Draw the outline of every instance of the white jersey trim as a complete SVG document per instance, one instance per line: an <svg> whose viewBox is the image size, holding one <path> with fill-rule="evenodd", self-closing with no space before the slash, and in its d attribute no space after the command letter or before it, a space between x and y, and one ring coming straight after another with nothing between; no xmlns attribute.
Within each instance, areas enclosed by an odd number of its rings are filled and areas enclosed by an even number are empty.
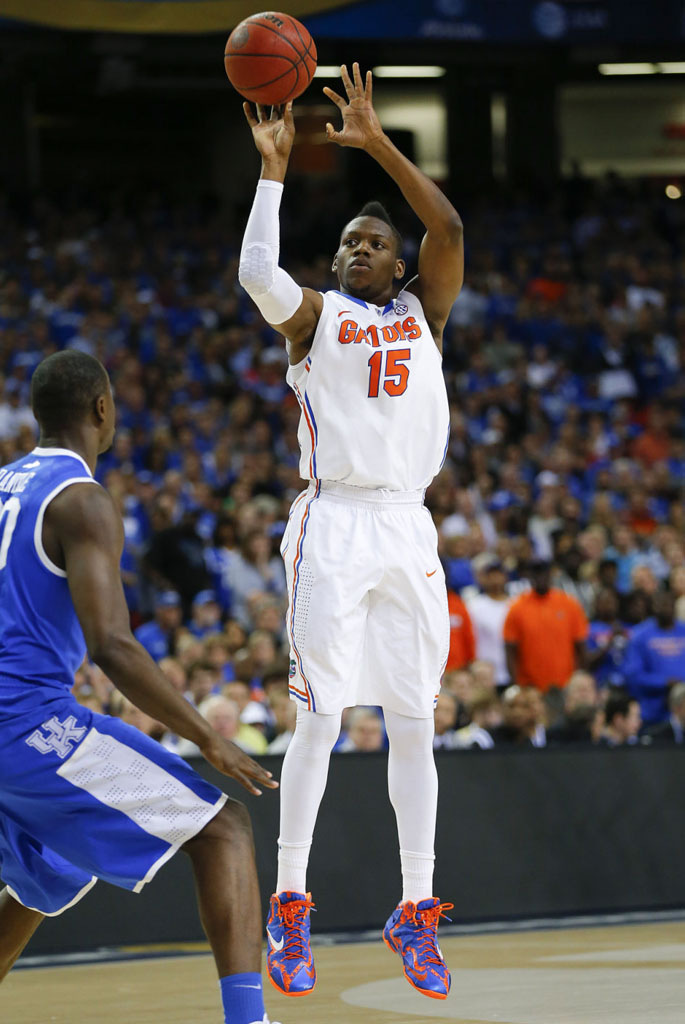
<svg viewBox="0 0 685 1024"><path fill-rule="evenodd" d="M76 459L82 464L88 475L92 478L93 475L88 465L82 456L72 450L58 447L52 448L45 448L37 446L30 452L41 457L66 456Z"/></svg>
<svg viewBox="0 0 685 1024"><path fill-rule="evenodd" d="M212 805L210 805L206 820L190 834L183 839L176 842L156 861L152 864L144 878L138 882L132 891L138 893L152 880L162 866L170 860L178 851L185 842L187 842L200 832L217 815L229 798L225 793Z"/></svg>
<svg viewBox="0 0 685 1024"><path fill-rule="evenodd" d="M31 910L42 914L47 917L55 917L60 915L80 901L92 888L98 880L96 876L92 876L89 882L75 895L71 901L57 911L47 912L39 908L33 907L21 900L17 893L8 884L6 887L8 894L21 905Z"/></svg>
<svg viewBox="0 0 685 1024"><path fill-rule="evenodd" d="M229 798L223 793L211 804L140 751L93 727L73 753L57 770L57 775L91 795L94 799L126 816L142 830L168 844L168 848L152 863L144 877L135 884L133 891L138 892L175 853L185 843L199 833L220 810Z"/></svg>
<svg viewBox="0 0 685 1024"><path fill-rule="evenodd" d="M62 482L48 494L41 504L36 520L34 531L34 545L36 553L42 565L52 574L62 578L68 577L66 571L55 565L48 556L44 548L42 538L42 528L46 509L52 500L67 487L79 483L90 483L99 485L93 477L90 475L86 477L78 477L70 478ZM44 449L36 451L62 454L61 450L53 450ZM79 456L76 457L83 461Z"/></svg>

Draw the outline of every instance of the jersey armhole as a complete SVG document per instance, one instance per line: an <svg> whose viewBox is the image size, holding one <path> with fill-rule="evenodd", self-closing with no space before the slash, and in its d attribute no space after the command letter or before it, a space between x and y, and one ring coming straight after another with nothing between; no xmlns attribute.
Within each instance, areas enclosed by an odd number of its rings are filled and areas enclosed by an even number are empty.
<svg viewBox="0 0 685 1024"><path fill-rule="evenodd" d="M92 476L86 476L67 479L63 481L48 494L42 502L37 515L34 530L34 548L40 562L46 570L52 574L61 578L67 578L67 572L55 565L45 551L42 539L42 529L46 510L53 499L69 486L79 483L90 483L100 486Z"/></svg>
<svg viewBox="0 0 685 1024"><path fill-rule="evenodd" d="M321 292L323 302L321 311L314 334L313 333L312 342L308 353L308 357L311 361L315 353L317 347L317 343L323 331L322 322L327 312L326 303L328 292Z"/></svg>
<svg viewBox="0 0 685 1024"><path fill-rule="evenodd" d="M328 293L321 293L323 300L323 304L320 316L315 329L311 344L307 353L297 364L288 364L287 379L299 384L305 380L310 367L317 343L319 337L322 332L322 322L324 318L326 310L326 297Z"/></svg>

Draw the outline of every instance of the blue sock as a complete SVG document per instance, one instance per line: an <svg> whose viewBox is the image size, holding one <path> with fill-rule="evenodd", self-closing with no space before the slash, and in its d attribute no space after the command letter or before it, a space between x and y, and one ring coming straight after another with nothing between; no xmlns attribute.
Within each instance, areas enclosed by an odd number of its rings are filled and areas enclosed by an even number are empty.
<svg viewBox="0 0 685 1024"><path fill-rule="evenodd" d="M253 1022L262 1022L265 1014L261 973L242 973L228 976L220 979L220 984L224 1014L225 1024L253 1024Z"/></svg>

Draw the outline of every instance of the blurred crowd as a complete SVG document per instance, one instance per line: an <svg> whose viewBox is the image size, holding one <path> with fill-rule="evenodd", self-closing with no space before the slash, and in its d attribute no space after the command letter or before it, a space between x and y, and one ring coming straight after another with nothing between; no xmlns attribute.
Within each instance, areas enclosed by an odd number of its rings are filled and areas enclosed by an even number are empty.
<svg viewBox="0 0 685 1024"><path fill-rule="evenodd" d="M452 636L449 661L436 711L436 748L683 742L685 695L685 203L669 201L654 184L608 179L594 184L574 178L552 196L495 195L459 206L466 228L467 276L446 330L444 368L452 409L452 428L446 463L425 497L436 524L449 591ZM226 218L210 205L174 204L152 195L114 198L106 208L66 197L59 204L42 197L20 211L0 202L0 465L31 450L37 438L28 400L31 375L40 358L67 345L99 356L110 372L119 412L115 446L99 461L98 476L121 510L126 534L122 576L136 634L171 681L224 734L255 754L286 750L296 710L288 698L289 655L285 632L286 580L278 549L290 506L299 491L296 400L285 384L286 357L281 339L265 326L236 281L243 209ZM303 285L323 289L336 285L329 269L339 230L356 208L343 190L295 180L287 185L283 208L283 263ZM130 705L94 666L85 664L76 682L76 694L93 708L122 716L185 756L195 751ZM337 750L381 750L386 742L381 714L361 707L348 712ZM403 233L409 263L415 260L421 233L392 195L387 202Z"/></svg>

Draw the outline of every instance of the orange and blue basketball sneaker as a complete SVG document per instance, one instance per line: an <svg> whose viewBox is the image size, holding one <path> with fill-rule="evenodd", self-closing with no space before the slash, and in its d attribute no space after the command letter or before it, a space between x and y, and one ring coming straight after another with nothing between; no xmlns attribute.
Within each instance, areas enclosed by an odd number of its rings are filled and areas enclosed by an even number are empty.
<svg viewBox="0 0 685 1024"><path fill-rule="evenodd" d="M308 994L316 985L316 973L310 945L310 911L314 906L310 895L286 891L271 897L267 929L268 948L267 959L267 971L272 984L286 996L296 997Z"/></svg>
<svg viewBox="0 0 685 1024"><path fill-rule="evenodd" d="M405 976L412 986L426 996L437 999L446 999L450 989L451 979L437 941L437 930L439 919L446 916L442 911L453 908L453 904L440 902L436 897L415 904L409 901L400 903L386 923L382 937L389 948L401 956Z"/></svg>

